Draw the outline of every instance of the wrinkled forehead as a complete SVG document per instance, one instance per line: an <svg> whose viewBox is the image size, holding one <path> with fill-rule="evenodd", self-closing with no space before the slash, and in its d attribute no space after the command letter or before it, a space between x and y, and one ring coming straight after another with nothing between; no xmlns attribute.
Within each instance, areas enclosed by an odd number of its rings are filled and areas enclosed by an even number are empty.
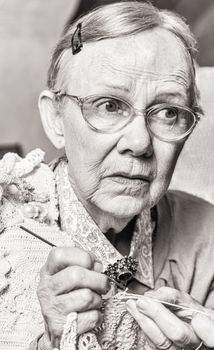
<svg viewBox="0 0 214 350"><path fill-rule="evenodd" d="M124 89L131 89L137 84L146 84L150 82L158 83L165 82L171 83L172 87L177 86L186 93L190 87L191 77L191 61L181 41L172 33L164 29L157 28L145 31L135 35L103 40L96 42L84 44L81 52L73 57L69 49L64 58L64 62L61 63L63 68L60 73L63 84L67 92L78 94L83 97L87 90L92 93L98 87L104 88L110 84L119 84Z"/></svg>

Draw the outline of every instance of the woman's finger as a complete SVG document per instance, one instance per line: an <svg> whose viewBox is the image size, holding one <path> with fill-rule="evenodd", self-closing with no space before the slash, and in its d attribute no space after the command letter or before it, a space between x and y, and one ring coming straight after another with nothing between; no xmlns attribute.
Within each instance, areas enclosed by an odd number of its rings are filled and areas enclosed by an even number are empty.
<svg viewBox="0 0 214 350"><path fill-rule="evenodd" d="M94 256L91 254L81 249L73 247L54 247L50 252L47 260L41 272L41 274L47 274L52 275L65 268L69 266L71 266L76 265L81 266L87 269L93 269L93 268L96 262L96 269L98 269L98 265L100 265L100 270L102 270L102 264L96 261Z"/></svg>
<svg viewBox="0 0 214 350"><path fill-rule="evenodd" d="M77 335L87 332L101 325L103 320L103 316L101 312L98 310L91 310L80 313L77 314ZM64 326L68 315L66 316L61 317L61 319L56 322L56 320L52 320L52 322L48 323L48 327L47 336L53 348L59 348Z"/></svg>
<svg viewBox="0 0 214 350"><path fill-rule="evenodd" d="M160 329L153 320L143 314L137 309L136 304L133 300L129 300L128 302L127 300L127 309L135 319L138 323L146 336L152 342L156 348L161 349L170 349L170 350L175 348L171 340L169 340L166 336Z"/></svg>
<svg viewBox="0 0 214 350"><path fill-rule="evenodd" d="M199 304L196 300L192 298L192 296L185 292L180 291L176 289L168 287L162 287L158 289L153 291L146 292L145 295L146 296L152 297L167 302L178 305L181 304L184 306L190 307L191 308L195 308L203 310L204 308L203 306Z"/></svg>
<svg viewBox="0 0 214 350"><path fill-rule="evenodd" d="M205 311L205 308L201 305L188 294L172 288L168 287L162 287L157 290L146 292L145 295L151 298L160 300L161 301L166 302L170 304L175 304L174 306L170 305L163 305L170 310L181 319L185 321L188 321L192 319L192 317L194 310L198 310ZM184 307L184 309L178 307L180 305Z"/></svg>
<svg viewBox="0 0 214 350"><path fill-rule="evenodd" d="M78 335L82 334L95 328L101 326L101 325L103 321L103 314L98 310L89 310L91 311L87 311L80 313L78 313L77 324L77 331Z"/></svg>
<svg viewBox="0 0 214 350"><path fill-rule="evenodd" d="M94 292L89 289L84 288L77 290L73 291L67 294L63 294L58 296L50 297L49 300L42 301L43 310L45 314L47 310L53 309L54 311L62 315L66 315L72 312L83 312L89 310L95 309L99 309L102 305L102 298L98 294Z"/></svg>
<svg viewBox="0 0 214 350"><path fill-rule="evenodd" d="M44 290L49 294L59 295L61 294L68 293L73 290L82 288L86 288L91 289L96 292L100 294L106 294L110 288L109 280L106 275L89 270L80 266L69 266L51 276L47 275L41 279L39 287L39 291Z"/></svg>
<svg viewBox="0 0 214 350"><path fill-rule="evenodd" d="M174 304L177 304L181 302L185 302L186 301L187 303L194 302L193 298L188 294L184 292L182 292L176 289L168 287L162 287L156 290L145 292L145 296L149 296L155 298L166 301L166 302L170 302Z"/></svg>
<svg viewBox="0 0 214 350"><path fill-rule="evenodd" d="M206 346L210 348L214 348L214 318L212 319L204 315L197 313L199 314L195 314L191 322L192 326L194 330L198 336L203 342Z"/></svg>
<svg viewBox="0 0 214 350"><path fill-rule="evenodd" d="M200 340L194 332L191 326L185 322L182 321L169 310L159 303L154 301L148 297L142 297L137 301L136 305L140 312L147 316L155 322L160 329L172 342L181 347L191 346L196 347L200 344Z"/></svg>

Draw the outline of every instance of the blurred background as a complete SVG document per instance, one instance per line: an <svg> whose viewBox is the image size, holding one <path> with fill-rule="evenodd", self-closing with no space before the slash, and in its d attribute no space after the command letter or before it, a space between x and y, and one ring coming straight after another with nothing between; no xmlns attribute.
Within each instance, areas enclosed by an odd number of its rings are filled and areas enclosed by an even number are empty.
<svg viewBox="0 0 214 350"><path fill-rule="evenodd" d="M46 75L52 50L63 29L64 24L90 9L99 5L116 2L111 0L0 0L0 158L7 151L16 151L20 154L24 155L34 148L41 147L46 153L46 160L49 161L59 154L49 142L42 129L37 106L38 97L41 91L46 85ZM198 40L199 52L197 59L198 66L197 73L202 102L205 112L205 117L188 141L177 166L172 182L171 187L193 193L214 203L214 118L212 114L214 106L214 0L152 0L154 4L160 8L174 10L186 18Z"/></svg>

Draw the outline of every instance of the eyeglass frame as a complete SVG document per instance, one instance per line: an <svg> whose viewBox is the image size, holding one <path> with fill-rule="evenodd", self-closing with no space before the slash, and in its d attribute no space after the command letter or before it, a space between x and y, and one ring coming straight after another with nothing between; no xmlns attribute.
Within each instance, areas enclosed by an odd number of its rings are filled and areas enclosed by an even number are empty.
<svg viewBox="0 0 214 350"><path fill-rule="evenodd" d="M144 110L140 110L135 108L127 101L117 96L113 95L102 95L104 94L89 95L83 98L75 95L71 95L66 93L64 93L60 91L52 91L56 97L56 100L65 97L67 97L78 104L81 110L82 117L89 126L90 128L99 133L108 134L114 133L119 131L126 127L136 116L136 115L140 115L144 116L148 130L151 134L161 141L168 142L174 142L179 141L186 138L193 130L201 118L201 115L190 108L185 106L185 107L175 104L162 103L154 105ZM98 129L89 122L85 116L83 112L83 108L84 102L88 99L93 97L102 98L111 98L116 99L128 105L133 112L133 113L129 119L126 124L115 130L111 131L102 130ZM176 108L184 110L192 114L194 118L194 122L190 129L183 135L176 138L171 139L167 139L156 134L152 131L150 126L147 120L149 118L149 114L155 109L161 108L160 107Z"/></svg>

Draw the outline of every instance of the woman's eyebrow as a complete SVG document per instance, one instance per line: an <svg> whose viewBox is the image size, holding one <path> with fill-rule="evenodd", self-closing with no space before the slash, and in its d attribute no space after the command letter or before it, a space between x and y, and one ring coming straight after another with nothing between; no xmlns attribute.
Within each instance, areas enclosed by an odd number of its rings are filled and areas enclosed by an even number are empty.
<svg viewBox="0 0 214 350"><path fill-rule="evenodd" d="M127 93L131 91L131 90L127 85L121 84L118 83L118 84L101 83L96 86L99 86L106 89L117 91L122 91Z"/></svg>
<svg viewBox="0 0 214 350"><path fill-rule="evenodd" d="M156 95L155 97L155 101L170 101L174 102L176 99L176 103L186 104L188 101L188 95L183 92L183 93L179 91L174 92L170 91L172 92L162 92Z"/></svg>

